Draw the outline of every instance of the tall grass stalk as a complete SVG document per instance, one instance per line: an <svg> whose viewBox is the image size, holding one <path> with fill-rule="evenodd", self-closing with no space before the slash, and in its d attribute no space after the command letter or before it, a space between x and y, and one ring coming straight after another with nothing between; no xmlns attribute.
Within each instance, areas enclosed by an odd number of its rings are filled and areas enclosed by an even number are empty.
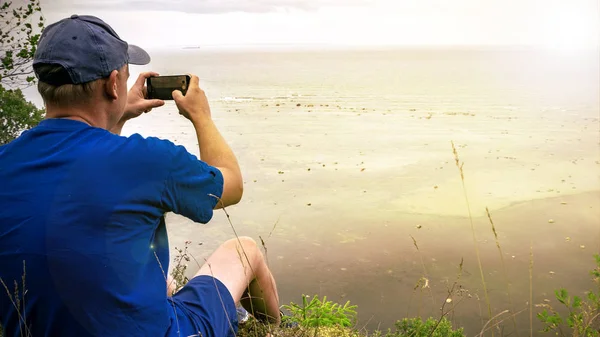
<svg viewBox="0 0 600 337"><path fill-rule="evenodd" d="M23 265L22 282L22 296L21 305L23 308L23 322L26 328L27 328L26 311L25 296L27 292L25 280L26 280L26 263L24 259L23 261Z"/></svg>
<svg viewBox="0 0 600 337"><path fill-rule="evenodd" d="M234 336L236 333L234 328L230 321L232 321L228 314L226 308L225 310L225 305L222 297L218 287L217 282L215 278L213 278L214 286L222 306L224 312L227 318L228 323L231 331ZM209 263L207 264L211 273L211 275L213 275L211 263L210 265Z"/></svg>
<svg viewBox="0 0 600 337"><path fill-rule="evenodd" d="M0 278L0 282L5 290L10 301L13 306L17 312L17 315L19 319L19 333L21 337L25 336L30 337L32 336L30 328L29 328L25 319L25 310L26 312L25 303L25 296L27 292L25 285L26 275L26 265L24 260L23 263L22 286L21 296L19 296L19 288L18 284L16 280L14 282L14 295L10 292L9 288L2 278ZM23 308L23 312L21 315L21 308ZM4 333L5 332L0 329L0 332ZM24 327L24 332L22 327Z"/></svg>
<svg viewBox="0 0 600 337"><path fill-rule="evenodd" d="M274 224L273 227L269 233L268 235L266 240L264 238L263 240L262 236L259 236L260 242L261 240L261 245L263 248L265 256L266 263L269 268L270 266L270 264L268 258L268 251L266 243L267 242L265 241L271 238L272 235L280 220L280 216Z"/></svg>
<svg viewBox="0 0 600 337"><path fill-rule="evenodd" d="M410 317L410 309L413 297L418 288L420 288L420 293L419 304L417 310L417 316L420 317L421 315L422 293L424 287L428 286L428 280L424 278L426 277L421 277L417 282L413 288L413 290L410 296L409 295L407 310L406 317Z"/></svg>
<svg viewBox="0 0 600 337"><path fill-rule="evenodd" d="M457 277L456 282L457 283L459 282L462 276L463 270L463 268L464 258L461 258L461 261L459 265ZM454 318L456 305L457 307L459 303L455 304L454 300L452 303L452 307L451 312L452 313L451 320L451 321L454 326Z"/></svg>
<svg viewBox="0 0 600 337"><path fill-rule="evenodd" d="M511 310L514 311L514 305L512 299L510 288L510 283L504 259L503 254L500 243L494 223L489 210L486 206L486 213L488 218L491 225L492 231L494 235L496 243L499 253L503 270L504 277L506 282L508 301L509 299L509 305ZM515 315L511 315L515 333L517 337L519 336L516 321Z"/></svg>
<svg viewBox="0 0 600 337"><path fill-rule="evenodd" d="M530 243L530 253L529 274L529 281L530 291L529 302L530 322L530 337L533 337L533 245L531 240Z"/></svg>
<svg viewBox="0 0 600 337"><path fill-rule="evenodd" d="M411 234L410 236L413 241L413 244L418 252L421 263L423 269L424 275L425 280L429 280L429 276L427 270L423 257L416 240ZM433 309L435 306L435 301L433 293L430 286L428 284L430 282L427 282L427 286L428 289L431 297Z"/></svg>
<svg viewBox="0 0 600 337"><path fill-rule="evenodd" d="M492 315L491 306L488 293L482 265L474 227L471 209L466 187L463 168L464 162L461 163L455 146L452 140L451 142L452 148L455 159L455 163L460 173L462 185L464 196L467 206L468 212L472 233L473 241L480 273L481 278L488 311L489 319L492 319Z"/></svg>
<svg viewBox="0 0 600 337"><path fill-rule="evenodd" d="M484 323L483 312L481 305L481 299L478 293L475 294L477 301L478 307L480 319L481 320L481 324L483 327Z"/></svg>
<svg viewBox="0 0 600 337"><path fill-rule="evenodd" d="M459 265L459 270L457 276L457 282L459 282L462 277L463 273L463 269L464 259L465 258L461 257L461 261ZM459 306L457 305L461 303L453 304L453 309L452 307L453 313L454 316L454 310L456 306Z"/></svg>
<svg viewBox="0 0 600 337"><path fill-rule="evenodd" d="M456 287L458 283L458 279L457 281L455 281L450 289L448 289L447 295L443 302L441 309L441 315L440 317L434 326L431 330L428 335L428 337L432 337L438 327L442 321L449 313L453 311L453 309L446 311L445 312L445 307L447 303L452 303L452 295L454 294ZM461 260L461 264L462 266L462 262Z"/></svg>
<svg viewBox="0 0 600 337"><path fill-rule="evenodd" d="M168 279L168 274L164 269L162 263L161 263L159 258L155 251L153 251L154 256L157 261L162 273L165 280L165 284L167 285L167 290L169 286ZM172 301L171 304L173 311L176 323L177 329L177 336L181 336L180 326L178 320L176 313L176 309L174 304Z"/></svg>
<svg viewBox="0 0 600 337"><path fill-rule="evenodd" d="M491 322L496 320L499 317L504 314L509 312L509 310L505 310L497 314L489 320L485 324L482 329L482 330L479 335L479 337L483 337L485 332L493 328L502 322L502 321L495 323L490 327L488 329L488 326Z"/></svg>

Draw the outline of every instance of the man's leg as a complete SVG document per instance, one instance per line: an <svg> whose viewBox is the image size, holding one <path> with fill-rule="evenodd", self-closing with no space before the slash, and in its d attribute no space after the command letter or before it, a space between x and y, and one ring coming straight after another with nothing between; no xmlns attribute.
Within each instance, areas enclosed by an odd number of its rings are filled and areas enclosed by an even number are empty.
<svg viewBox="0 0 600 337"><path fill-rule="evenodd" d="M212 276L222 282L229 291L236 304L241 303L243 307L259 319L266 320L275 324L280 324L279 299L275 282L262 253L253 239L248 237L238 237L227 241L218 248L207 260L195 276L206 275Z"/></svg>

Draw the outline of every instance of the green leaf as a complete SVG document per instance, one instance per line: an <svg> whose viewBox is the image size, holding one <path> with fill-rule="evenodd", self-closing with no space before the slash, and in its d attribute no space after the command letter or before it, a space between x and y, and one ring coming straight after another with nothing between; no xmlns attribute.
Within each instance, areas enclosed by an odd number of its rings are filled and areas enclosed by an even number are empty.
<svg viewBox="0 0 600 337"><path fill-rule="evenodd" d="M555 294L558 301L563 304L568 306L568 293L566 289L562 288L560 289L555 291Z"/></svg>
<svg viewBox="0 0 600 337"><path fill-rule="evenodd" d="M587 297L591 302L597 304L600 308L600 296L594 292L593 291L589 291L591 292L588 292Z"/></svg>
<svg viewBox="0 0 600 337"><path fill-rule="evenodd" d="M21 49L17 55L17 57L23 58L24 59L28 58L29 54L28 50L26 49Z"/></svg>
<svg viewBox="0 0 600 337"><path fill-rule="evenodd" d="M582 301L582 299L580 297L576 296L574 296L573 301L573 308L577 308L581 307Z"/></svg>

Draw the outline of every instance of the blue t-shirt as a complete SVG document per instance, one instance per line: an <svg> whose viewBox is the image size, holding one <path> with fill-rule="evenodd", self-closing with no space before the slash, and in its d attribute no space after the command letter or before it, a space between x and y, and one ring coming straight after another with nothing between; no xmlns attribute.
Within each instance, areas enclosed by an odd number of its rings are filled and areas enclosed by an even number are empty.
<svg viewBox="0 0 600 337"><path fill-rule="evenodd" d="M25 318L32 336L163 336L174 322L173 310L167 299L165 275L169 266L169 250L164 214L171 211L201 223L207 223L212 217L214 208L223 191L223 176L219 170L210 166L169 141L135 135L123 137L78 121L63 119L47 119L12 142L0 148L0 276L14 298L14 283L18 284L21 316ZM0 321L6 331L19 336L19 314L0 283ZM22 279L24 266L26 275L24 301Z"/></svg>

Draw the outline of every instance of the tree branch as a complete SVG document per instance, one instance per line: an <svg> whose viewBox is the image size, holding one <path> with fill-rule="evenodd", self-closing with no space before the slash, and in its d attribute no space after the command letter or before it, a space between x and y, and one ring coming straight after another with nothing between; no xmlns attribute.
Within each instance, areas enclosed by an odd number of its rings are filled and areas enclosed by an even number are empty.
<svg viewBox="0 0 600 337"><path fill-rule="evenodd" d="M0 6L0 13L2 16L0 19L0 58L4 62L0 64L1 84L6 83L12 87L26 86L27 87L34 83L26 80L34 73L31 63L33 58L32 52L39 37L38 30L43 29L45 19L42 14L39 0L27 0L19 4L11 2ZM7 55L12 56L7 59Z"/></svg>

